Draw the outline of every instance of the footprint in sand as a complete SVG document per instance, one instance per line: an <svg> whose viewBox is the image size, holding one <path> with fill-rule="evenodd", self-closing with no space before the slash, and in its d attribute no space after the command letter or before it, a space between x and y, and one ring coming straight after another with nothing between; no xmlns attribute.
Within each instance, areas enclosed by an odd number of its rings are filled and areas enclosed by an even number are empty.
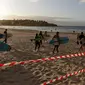
<svg viewBox="0 0 85 85"><path fill-rule="evenodd" d="M15 50L11 50L10 52L15 52Z"/></svg>
<svg viewBox="0 0 85 85"><path fill-rule="evenodd" d="M1 52L0 55L5 55L9 53L7 52L6 50L5 52Z"/></svg>
<svg viewBox="0 0 85 85"><path fill-rule="evenodd" d="M42 73L38 70L37 70L33 72L33 75L39 77L43 76L42 75Z"/></svg>
<svg viewBox="0 0 85 85"><path fill-rule="evenodd" d="M24 51L20 49L16 49L19 50L17 51L24 52Z"/></svg>
<svg viewBox="0 0 85 85"><path fill-rule="evenodd" d="M44 48L43 48L39 51L44 51Z"/></svg>
<svg viewBox="0 0 85 85"><path fill-rule="evenodd" d="M48 53L51 54L52 54L52 52Z"/></svg>

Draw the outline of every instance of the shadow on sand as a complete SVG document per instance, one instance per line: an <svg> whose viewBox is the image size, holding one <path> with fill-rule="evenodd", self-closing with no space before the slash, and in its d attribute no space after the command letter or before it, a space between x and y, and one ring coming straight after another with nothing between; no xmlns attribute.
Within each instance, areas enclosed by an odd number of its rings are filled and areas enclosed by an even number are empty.
<svg viewBox="0 0 85 85"><path fill-rule="evenodd" d="M14 66L10 68L4 69L6 70L1 70L0 73L0 85L40 85L38 78L34 77L31 71L24 68L23 66L17 65L18 66Z"/></svg>

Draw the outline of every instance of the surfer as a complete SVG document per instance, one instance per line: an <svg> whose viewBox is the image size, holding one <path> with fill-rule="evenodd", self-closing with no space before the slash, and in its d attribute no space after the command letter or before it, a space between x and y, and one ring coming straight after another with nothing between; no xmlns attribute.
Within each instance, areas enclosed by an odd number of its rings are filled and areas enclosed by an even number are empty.
<svg viewBox="0 0 85 85"><path fill-rule="evenodd" d="M78 49L83 51L83 47L85 47L85 35L84 38L81 39L81 43L82 41L80 49Z"/></svg>
<svg viewBox="0 0 85 85"><path fill-rule="evenodd" d="M38 33L37 35L36 33L35 40L35 52L38 47L38 52L40 48L40 42L41 38Z"/></svg>
<svg viewBox="0 0 85 85"><path fill-rule="evenodd" d="M6 28L4 32L5 38L4 42L7 43L7 30Z"/></svg>
<svg viewBox="0 0 85 85"><path fill-rule="evenodd" d="M58 49L60 45L60 41L59 32L56 32L56 36L55 34L53 38L54 42L54 46L53 53L54 54L56 48L57 53L60 51Z"/></svg>
<svg viewBox="0 0 85 85"><path fill-rule="evenodd" d="M79 41L79 44L82 44L82 38L84 38L84 35L82 31L80 35L77 35L77 42L78 40L77 44Z"/></svg>
<svg viewBox="0 0 85 85"><path fill-rule="evenodd" d="M40 41L40 45L42 45L42 41L44 38L43 33L42 35L42 31L40 31L39 36L41 37Z"/></svg>

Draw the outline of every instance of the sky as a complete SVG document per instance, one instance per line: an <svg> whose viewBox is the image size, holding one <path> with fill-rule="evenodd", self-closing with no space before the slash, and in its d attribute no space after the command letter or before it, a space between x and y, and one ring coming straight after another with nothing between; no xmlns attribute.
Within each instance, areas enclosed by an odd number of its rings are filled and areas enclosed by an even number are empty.
<svg viewBox="0 0 85 85"><path fill-rule="evenodd" d="M4 16L9 16L13 15L20 16L40 16L51 17L52 20L59 21L63 21L67 22L65 21L76 22L85 22L85 0L0 0L0 19L3 19Z"/></svg>

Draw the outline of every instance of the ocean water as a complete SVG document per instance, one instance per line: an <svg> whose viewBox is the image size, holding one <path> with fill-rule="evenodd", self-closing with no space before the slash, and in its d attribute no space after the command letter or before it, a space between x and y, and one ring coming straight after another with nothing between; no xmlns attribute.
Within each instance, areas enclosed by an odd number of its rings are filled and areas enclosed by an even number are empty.
<svg viewBox="0 0 85 85"><path fill-rule="evenodd" d="M65 33L71 32L72 34L74 30L76 33L85 32L85 26L68 26L54 27L40 27L26 26L0 26L0 28L11 29L18 29L31 30L36 30L43 31L47 31L52 32L50 31L54 32L58 32L56 31L63 32L67 32Z"/></svg>

